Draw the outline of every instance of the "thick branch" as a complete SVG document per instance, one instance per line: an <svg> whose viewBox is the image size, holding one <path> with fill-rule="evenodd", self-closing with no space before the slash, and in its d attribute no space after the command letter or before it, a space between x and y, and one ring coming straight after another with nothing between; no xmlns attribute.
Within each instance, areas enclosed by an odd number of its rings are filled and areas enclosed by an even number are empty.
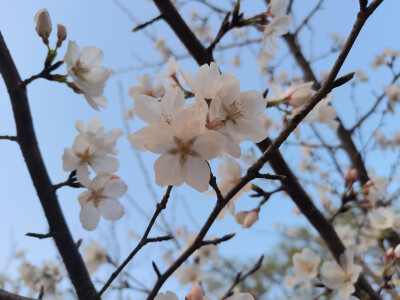
<svg viewBox="0 0 400 300"><path fill-rule="evenodd" d="M54 232L54 240L68 272L79 299L93 299L96 293L95 289L85 265L72 237L63 215L54 189L49 177L43 160L39 148L34 129L25 86L23 85L19 74L0 31L0 70L9 94L16 124L18 141L28 169L43 209L50 228L50 232Z"/></svg>
<svg viewBox="0 0 400 300"><path fill-rule="evenodd" d="M5 300L37 300L33 298L30 298L22 296L16 294L10 293L2 289L0 289L0 299Z"/></svg>

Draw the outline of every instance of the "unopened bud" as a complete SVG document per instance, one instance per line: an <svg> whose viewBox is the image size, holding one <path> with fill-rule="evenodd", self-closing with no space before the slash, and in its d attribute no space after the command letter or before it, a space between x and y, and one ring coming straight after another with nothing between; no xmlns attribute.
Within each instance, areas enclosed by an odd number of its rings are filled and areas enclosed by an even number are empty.
<svg viewBox="0 0 400 300"><path fill-rule="evenodd" d="M49 14L47 10L48 9L41 9L41 10L37 12L34 18L34 20L36 24L36 30L39 36L42 37L43 41L47 46L48 44L48 38L51 32L52 28L52 26Z"/></svg>
<svg viewBox="0 0 400 300"><path fill-rule="evenodd" d="M63 41L66 39L67 35L66 27L60 24L57 24L57 37L58 39L56 45L57 48L61 47Z"/></svg>
<svg viewBox="0 0 400 300"><path fill-rule="evenodd" d="M249 212L248 213L244 219L242 226L244 228L250 228L258 219L258 217L259 209L256 209Z"/></svg>
<svg viewBox="0 0 400 300"><path fill-rule="evenodd" d="M345 174L344 175L345 183L345 187L349 188L356 182L358 177L356 168L354 169L347 168L347 170Z"/></svg>
<svg viewBox="0 0 400 300"><path fill-rule="evenodd" d="M194 288L186 295L185 300L203 300L203 294L202 290L200 286L197 286Z"/></svg>
<svg viewBox="0 0 400 300"><path fill-rule="evenodd" d="M386 264L391 258L392 258L395 253L393 247L389 248L385 253L385 258L384 260ZM397 247L396 248L397 250Z"/></svg>

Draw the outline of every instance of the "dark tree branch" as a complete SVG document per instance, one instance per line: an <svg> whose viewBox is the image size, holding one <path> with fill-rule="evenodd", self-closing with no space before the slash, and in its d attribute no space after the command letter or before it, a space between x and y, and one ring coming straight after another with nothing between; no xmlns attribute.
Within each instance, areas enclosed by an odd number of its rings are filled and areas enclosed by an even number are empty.
<svg viewBox="0 0 400 300"><path fill-rule="evenodd" d="M162 19L164 17L161 15L158 16L146 22L135 27L132 31L135 32L140 30L157 21Z"/></svg>
<svg viewBox="0 0 400 300"><path fill-rule="evenodd" d="M18 138L15 136L3 135L5 136L0 136L0 140L8 140L18 142Z"/></svg>
<svg viewBox="0 0 400 300"><path fill-rule="evenodd" d="M167 203L169 199L172 188L172 186L168 186L165 194L161 202L156 205L156 210L153 215L152 219L151 219L147 228L141 240L138 244L120 266L115 270L99 292L98 292L97 296L99 299L102 295L122 271L125 267L133 258L139 251L142 247L149 243L153 242L157 242L172 239L173 236L160 237L156 238L147 238L158 216L162 210L166 208Z"/></svg>
<svg viewBox="0 0 400 300"><path fill-rule="evenodd" d="M54 189L48 174L42 157L39 148L33 124L25 86L21 80L20 76L0 31L0 70L10 97L16 125L18 141L29 172L43 209L50 228L50 232L54 232L54 240L68 272L70 278L75 289L79 299L93 299L96 294L94 286L80 254L76 246L62 212Z"/></svg>
<svg viewBox="0 0 400 300"><path fill-rule="evenodd" d="M37 299L21 296L16 294L10 293L2 289L0 289L0 299L3 300L37 300Z"/></svg>
<svg viewBox="0 0 400 300"><path fill-rule="evenodd" d="M24 235L28 236L33 237L40 239L43 239L53 237L55 234L52 232L50 232L46 234L31 233L27 233Z"/></svg>
<svg viewBox="0 0 400 300"><path fill-rule="evenodd" d="M234 233L226 235L221 238L214 239L212 240L208 240L202 241L201 246L210 245L217 245L221 243L229 240L233 238L233 237L237 234Z"/></svg>

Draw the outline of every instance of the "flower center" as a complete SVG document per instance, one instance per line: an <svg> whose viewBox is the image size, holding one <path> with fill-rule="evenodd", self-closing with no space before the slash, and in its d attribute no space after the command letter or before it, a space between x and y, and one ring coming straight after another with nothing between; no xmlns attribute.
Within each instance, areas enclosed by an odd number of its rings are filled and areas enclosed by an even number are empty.
<svg viewBox="0 0 400 300"><path fill-rule="evenodd" d="M88 73L89 73L90 69L79 60L77 60L75 64L72 68L72 70L76 76L80 78L81 79L83 79L84 75Z"/></svg>
<svg viewBox="0 0 400 300"><path fill-rule="evenodd" d="M102 188L98 190L91 190L91 194L89 198L88 197L87 202L92 201L93 201L95 207L97 208L100 202L105 199L107 198L104 194L103 196L104 188Z"/></svg>
<svg viewBox="0 0 400 300"><path fill-rule="evenodd" d="M94 157L93 154L90 153L89 147L87 147L84 151L80 153L76 153L76 155L80 160L80 162L81 164L90 162Z"/></svg>
<svg viewBox="0 0 400 300"><path fill-rule="evenodd" d="M168 151L168 153L180 156L179 160L182 165L186 162L188 155L196 157L200 157L199 153L198 153L194 150L191 149L196 139L197 138L193 138L187 141L184 141L174 136L174 140L177 146L176 148L173 148Z"/></svg>
<svg viewBox="0 0 400 300"><path fill-rule="evenodd" d="M223 106L223 108L227 113L226 121L230 120L231 121L235 124L236 120L241 118L245 115L245 111L243 103L241 102L234 101L230 106L229 108Z"/></svg>

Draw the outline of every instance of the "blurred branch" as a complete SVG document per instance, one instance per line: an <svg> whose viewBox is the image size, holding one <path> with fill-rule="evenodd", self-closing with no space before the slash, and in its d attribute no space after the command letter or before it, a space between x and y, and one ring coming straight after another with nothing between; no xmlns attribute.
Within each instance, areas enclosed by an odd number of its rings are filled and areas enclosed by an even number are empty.
<svg viewBox="0 0 400 300"><path fill-rule="evenodd" d="M57 197L46 168L38 145L34 128L27 95L26 87L21 78L0 31L0 70L9 94L14 115L16 125L18 141L29 172L49 225L50 232L54 232L54 240L66 267L68 273L79 299L93 299L96 294L95 289L85 265L72 237L58 201Z"/></svg>
<svg viewBox="0 0 400 300"><path fill-rule="evenodd" d="M2 289L0 289L0 299L9 300L36 300L38 299L31 298L26 297L11 293L6 291ZM39 299L41 298L37 298Z"/></svg>
<svg viewBox="0 0 400 300"><path fill-rule="evenodd" d="M50 232L46 234L31 233L27 233L24 235L28 236L33 237L40 239L43 239L55 236L53 232Z"/></svg>
<svg viewBox="0 0 400 300"><path fill-rule="evenodd" d="M135 32L140 30L163 18L163 16L161 15L158 16L142 24L138 25L134 28L133 27L132 32Z"/></svg>
<svg viewBox="0 0 400 300"><path fill-rule="evenodd" d="M253 267L253 268L249 270L249 271L242 275L242 272L239 272L235 278L235 279L231 286L225 294L221 299L222 300L223 300L233 295L233 289L240 283L244 281L247 277L251 275L257 271L261 268L263 259L264 259L264 255L262 255L257 262Z"/></svg>

